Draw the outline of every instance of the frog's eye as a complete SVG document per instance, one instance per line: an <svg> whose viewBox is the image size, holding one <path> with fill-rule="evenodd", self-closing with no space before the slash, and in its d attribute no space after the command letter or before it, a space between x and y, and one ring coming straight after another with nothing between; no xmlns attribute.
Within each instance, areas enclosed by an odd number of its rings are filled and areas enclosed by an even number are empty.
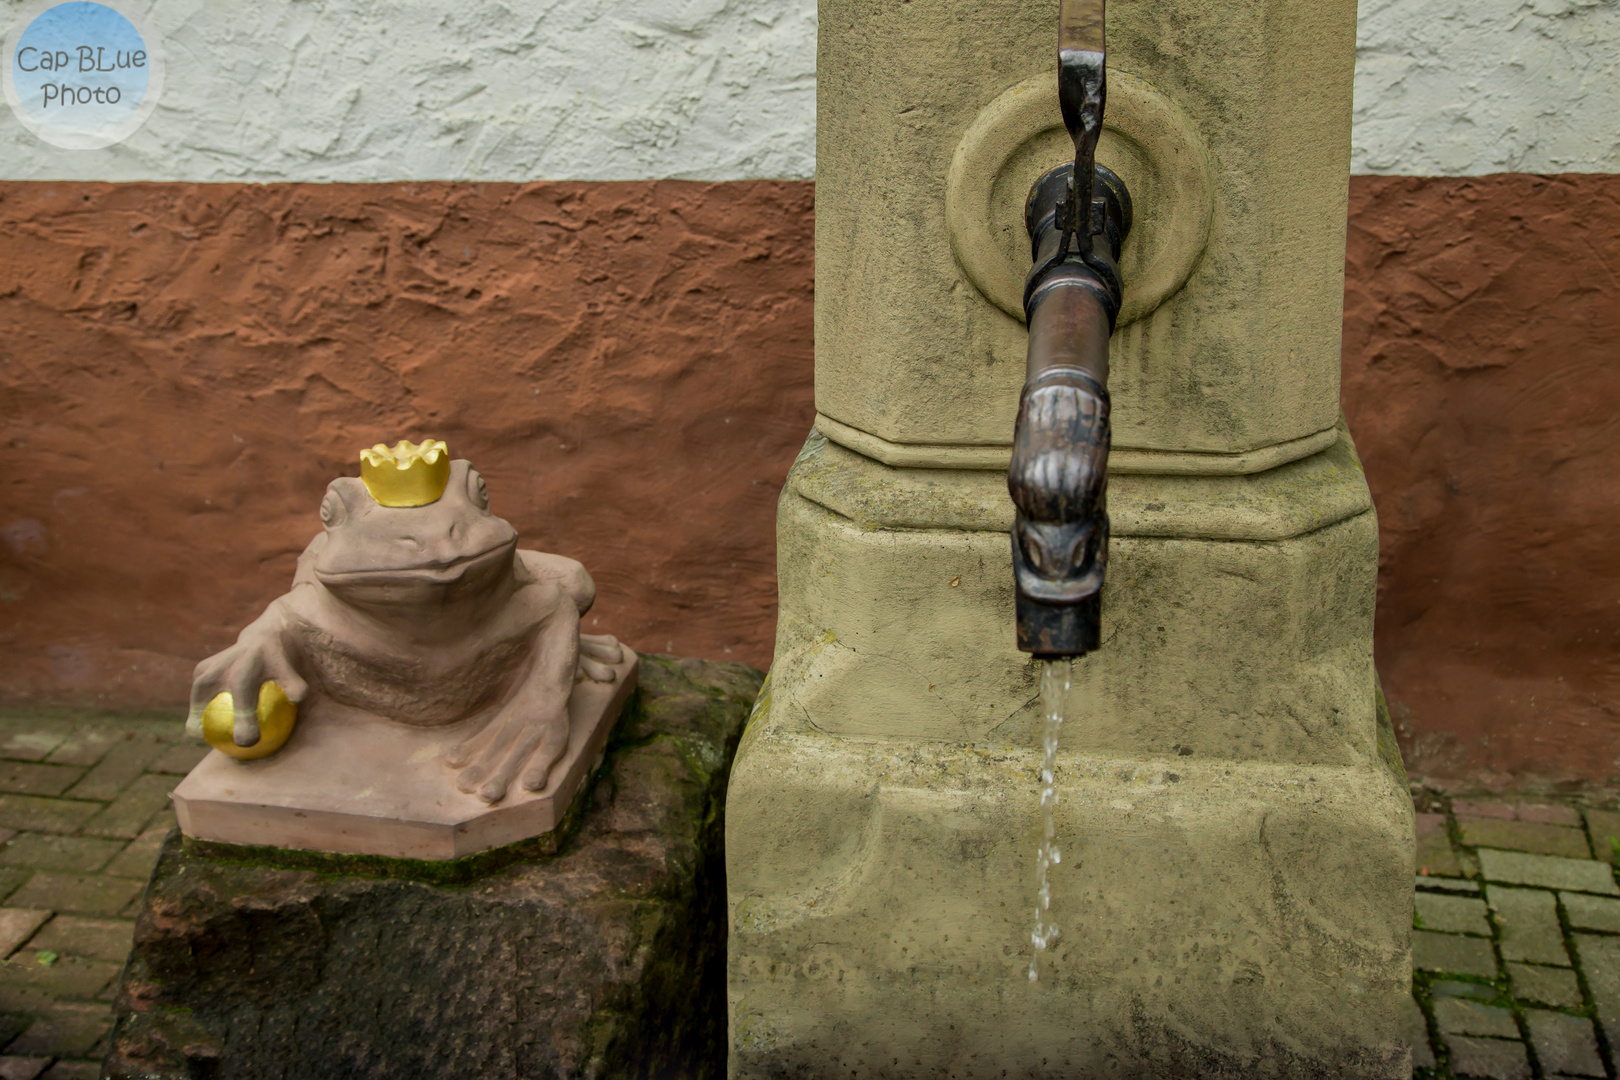
<svg viewBox="0 0 1620 1080"><path fill-rule="evenodd" d="M327 529L331 529L341 524L347 517L347 506L336 491L328 490L322 502L320 509L320 517L323 524Z"/></svg>
<svg viewBox="0 0 1620 1080"><path fill-rule="evenodd" d="M467 476L468 495L471 502L481 510L488 510L488 498L487 487L483 478L476 470L469 469Z"/></svg>

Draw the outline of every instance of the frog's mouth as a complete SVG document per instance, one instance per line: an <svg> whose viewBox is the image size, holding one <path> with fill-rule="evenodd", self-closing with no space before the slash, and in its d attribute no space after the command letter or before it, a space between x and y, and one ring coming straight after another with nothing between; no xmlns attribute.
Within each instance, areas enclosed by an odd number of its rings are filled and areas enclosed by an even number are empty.
<svg viewBox="0 0 1620 1080"><path fill-rule="evenodd" d="M458 557L445 562L426 562L400 567L372 567L350 570L325 570L317 568L316 575L324 584L333 587L410 583L429 584L453 584L469 576L474 576L486 568L493 568L504 560L509 561L516 542L514 538L495 545L482 552Z"/></svg>

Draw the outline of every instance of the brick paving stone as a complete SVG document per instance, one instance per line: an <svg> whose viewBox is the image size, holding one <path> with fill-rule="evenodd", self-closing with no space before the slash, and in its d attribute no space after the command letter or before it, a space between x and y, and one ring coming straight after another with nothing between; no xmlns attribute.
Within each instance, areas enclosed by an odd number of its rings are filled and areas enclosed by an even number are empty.
<svg viewBox="0 0 1620 1080"><path fill-rule="evenodd" d="M76 767L13 761L0 761L0 791L28 795L59 796L83 776L83 770Z"/></svg>
<svg viewBox="0 0 1620 1080"><path fill-rule="evenodd" d="M24 832L0 850L0 865L27 867L46 870L90 872L100 870L126 846L121 841Z"/></svg>
<svg viewBox="0 0 1620 1080"><path fill-rule="evenodd" d="M1596 1007L1597 1016L1611 1047L1620 1048L1620 937L1600 937L1576 933L1574 940L1580 968L1585 977Z"/></svg>
<svg viewBox="0 0 1620 1080"><path fill-rule="evenodd" d="M1580 1008L1583 1003L1575 972L1565 968L1528 965L1515 962L1506 962L1515 998L1562 1008Z"/></svg>
<svg viewBox="0 0 1620 1080"><path fill-rule="evenodd" d="M1559 893L1571 925L1576 928L1620 933L1620 900L1573 893Z"/></svg>
<svg viewBox="0 0 1620 1080"><path fill-rule="evenodd" d="M1580 859L1590 858L1586 836L1583 830L1556 825L1459 816L1457 820L1464 843L1474 846L1507 849Z"/></svg>
<svg viewBox="0 0 1620 1080"><path fill-rule="evenodd" d="M1493 978L1497 975L1495 954L1489 940L1415 930L1412 935L1414 966L1420 970Z"/></svg>
<svg viewBox="0 0 1620 1080"><path fill-rule="evenodd" d="M1542 1073L1588 1077L1605 1077L1605 1071L1598 1049L1591 1021L1583 1017L1576 1017L1539 1010L1528 1010L1525 1016Z"/></svg>
<svg viewBox="0 0 1620 1080"><path fill-rule="evenodd" d="M92 918L64 914L55 917L29 941L29 949L53 951L68 956L122 962L126 959L132 945L134 924L131 920Z"/></svg>
<svg viewBox="0 0 1620 1080"><path fill-rule="evenodd" d="M123 741L128 733L116 727L105 724L97 724L91 727L82 727L74 731L46 757L45 761L88 767L96 765L109 748L116 743Z"/></svg>
<svg viewBox="0 0 1620 1080"><path fill-rule="evenodd" d="M90 999L105 991L122 969L122 965L113 962L61 956L49 964L41 963L35 951L25 950L8 961L0 963L0 1009L34 1015L42 1014L61 998Z"/></svg>
<svg viewBox="0 0 1620 1080"><path fill-rule="evenodd" d="M8 1053L0 1062L0 1080L13 1074L33 1079L56 1057L61 1058L44 1073L47 1080L82 1080L100 1075L99 1057L111 1015L109 1002L132 939L133 922L104 916L136 907L161 841L175 822L167 794L208 750L198 744L178 745L178 724L170 736L156 723L138 727L98 723L73 730L66 724L8 731L0 720L0 902L0 946L13 955L0 966L0 1044ZM41 953L55 958L51 964L38 963Z"/></svg>
<svg viewBox="0 0 1620 1080"><path fill-rule="evenodd" d="M1479 857L1484 876L1490 881L1614 895L1620 895L1610 868L1601 862L1480 848Z"/></svg>
<svg viewBox="0 0 1620 1080"><path fill-rule="evenodd" d="M1519 1031L1512 1013L1508 1010L1459 998L1436 996L1433 1001L1434 1014L1438 1030L1445 1034L1467 1035L1518 1038Z"/></svg>
<svg viewBox="0 0 1620 1080"><path fill-rule="evenodd" d="M123 848L122 852L105 867L104 873L144 880L149 878L162 844L171 828L166 824L148 828L138 837Z"/></svg>
<svg viewBox="0 0 1620 1080"><path fill-rule="evenodd" d="M179 781L174 776L147 774L137 777L105 810L86 821L81 830L88 835L133 839L138 836L157 813L168 807L170 794Z"/></svg>
<svg viewBox="0 0 1620 1080"><path fill-rule="evenodd" d="M170 746L147 770L151 772L183 775L188 773L210 753L211 749L208 745L198 742L186 742Z"/></svg>
<svg viewBox="0 0 1620 1080"><path fill-rule="evenodd" d="M102 803L55 798L0 793L0 826L17 830L68 833L76 832L90 818L104 809Z"/></svg>
<svg viewBox="0 0 1620 1080"><path fill-rule="evenodd" d="M1572 808L1555 804L1519 804L1516 808L1517 819L1521 821L1548 824L1573 826L1579 828L1582 823L1580 814Z"/></svg>
<svg viewBox="0 0 1620 1080"><path fill-rule="evenodd" d="M1545 890L1493 886L1488 889L1487 898L1499 932L1499 946L1504 960L1527 961L1567 966L1570 962L1565 949L1562 928L1559 922L1554 894Z"/></svg>
<svg viewBox="0 0 1620 1080"><path fill-rule="evenodd" d="M145 772L147 766L163 754L168 745L152 737L130 733L125 739L114 743L91 770L67 793L70 797L106 801L113 800Z"/></svg>
<svg viewBox="0 0 1620 1080"><path fill-rule="evenodd" d="M1489 800L1465 800L1459 799L1452 802L1452 812L1460 816L1487 817L1513 821L1516 816L1515 805L1508 802Z"/></svg>
<svg viewBox="0 0 1620 1080"><path fill-rule="evenodd" d="M1532 1076L1524 1043L1516 1041L1456 1036L1447 1040L1451 1051L1451 1068L1457 1076L1485 1078L1492 1080L1528 1080Z"/></svg>
<svg viewBox="0 0 1620 1080"><path fill-rule="evenodd" d="M1479 886L1477 882L1466 878L1450 878L1446 877L1417 875L1414 879L1414 887L1423 890L1434 890L1455 893L1465 893L1478 894Z"/></svg>
<svg viewBox="0 0 1620 1080"><path fill-rule="evenodd" d="M60 912L93 915L111 915L117 913L142 891L143 883L133 879L99 875L86 875L39 872L10 898L10 906L40 908Z"/></svg>
<svg viewBox="0 0 1620 1080"><path fill-rule="evenodd" d="M34 871L17 868L0 868L0 901L4 901L33 876Z"/></svg>
<svg viewBox="0 0 1620 1080"><path fill-rule="evenodd" d="M1450 980L1433 980L1430 984L1432 995L1474 999L1485 1001L1493 1000L1497 995L1497 990L1494 985Z"/></svg>
<svg viewBox="0 0 1620 1080"><path fill-rule="evenodd" d="M1415 854L1415 871L1420 874L1434 874L1457 875L1462 873L1462 867L1451 845L1447 832L1446 815L1436 813L1417 813L1416 818L1417 844Z"/></svg>
<svg viewBox="0 0 1620 1080"><path fill-rule="evenodd" d="M1596 857L1612 864L1620 860L1620 812L1610 811L1588 811L1586 816L1589 833Z"/></svg>
<svg viewBox="0 0 1620 1080"><path fill-rule="evenodd" d="M99 1080L103 1063L99 1060L81 1060L77 1061L59 1060L40 1076L39 1080Z"/></svg>
<svg viewBox="0 0 1620 1080"><path fill-rule="evenodd" d="M67 738L67 732L46 730L9 731L0 736L0 758L41 762Z"/></svg>
<svg viewBox="0 0 1620 1080"><path fill-rule="evenodd" d="M1436 894L1419 892L1414 895L1414 925L1422 929L1452 933L1473 933L1488 936L1491 931L1485 902L1477 897Z"/></svg>
<svg viewBox="0 0 1620 1080"><path fill-rule="evenodd" d="M1412 1052L1412 1063L1414 1068L1434 1068L1436 1061L1429 1040L1426 1020L1418 1003L1412 997L1406 997L1401 1017L1402 1033Z"/></svg>
<svg viewBox="0 0 1620 1080"><path fill-rule="evenodd" d="M60 1003L43 1014L14 1042L6 1048L8 1053L57 1057L83 1057L89 1054L103 1038L111 1027L112 1017L104 1006L92 1004Z"/></svg>
<svg viewBox="0 0 1620 1080"><path fill-rule="evenodd" d="M0 958L7 957L31 938L38 929L50 918L52 913L48 910L7 907L0 909Z"/></svg>
<svg viewBox="0 0 1620 1080"><path fill-rule="evenodd" d="M8 1055L0 1056L0 1080L37 1080L51 1063L50 1058L34 1058Z"/></svg>

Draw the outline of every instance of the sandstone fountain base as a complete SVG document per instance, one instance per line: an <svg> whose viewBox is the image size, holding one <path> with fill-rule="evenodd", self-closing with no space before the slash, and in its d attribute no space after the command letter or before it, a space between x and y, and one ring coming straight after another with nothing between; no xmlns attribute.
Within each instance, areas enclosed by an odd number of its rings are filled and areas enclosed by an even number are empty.
<svg viewBox="0 0 1620 1080"><path fill-rule="evenodd" d="M437 728L414 727L383 720L324 699L309 703L286 746L272 757L243 762L215 750L176 787L173 798L181 830L187 837L220 843L423 860L451 860L536 837L556 828L583 781L599 762L613 724L637 684L638 657L626 647L615 683L579 682L568 700L571 730L568 751L552 770L546 790L529 793L515 783L506 798L493 806L455 789L455 774L441 763L442 752L471 733L467 723Z"/></svg>
<svg viewBox="0 0 1620 1080"><path fill-rule="evenodd" d="M608 743L603 767L563 819L554 854L535 856L529 844L447 864L233 848L169 836L141 903L132 950L115 1001L116 1022L103 1075L110 1078L300 1080L401 1076L464 1080L531 1076L720 1077L725 1063L723 814L729 767L762 675L744 665L644 657L640 689Z"/></svg>

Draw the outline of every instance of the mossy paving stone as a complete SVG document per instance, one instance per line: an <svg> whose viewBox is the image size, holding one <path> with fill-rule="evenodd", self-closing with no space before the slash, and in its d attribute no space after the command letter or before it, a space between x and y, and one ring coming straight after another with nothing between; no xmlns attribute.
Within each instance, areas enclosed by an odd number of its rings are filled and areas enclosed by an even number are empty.
<svg viewBox="0 0 1620 1080"><path fill-rule="evenodd" d="M252 1078L260 1080L427 1076L441 1080L544 1076L703 1077L723 1075L725 1054L723 803L730 762L762 675L746 666L645 656L640 690L613 736L606 765L556 855L532 854L501 867L490 859L465 872L403 861L334 859L325 867L257 849L192 850L174 833L166 840L137 920L134 947L116 998L117 1019L103 1075L113 1078Z"/></svg>

